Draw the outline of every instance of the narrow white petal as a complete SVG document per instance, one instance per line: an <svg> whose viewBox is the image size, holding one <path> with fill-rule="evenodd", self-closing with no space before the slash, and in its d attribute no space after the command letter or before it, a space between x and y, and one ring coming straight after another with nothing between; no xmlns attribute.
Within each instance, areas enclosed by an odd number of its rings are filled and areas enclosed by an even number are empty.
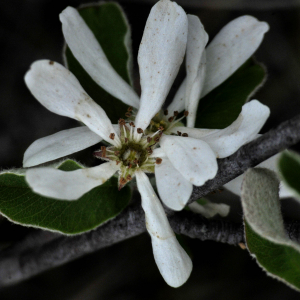
<svg viewBox="0 0 300 300"><path fill-rule="evenodd" d="M215 203L208 201L210 200L204 199L208 202L203 205L201 205L198 203L196 201L188 205L191 211L202 215L207 218L211 218L218 214L223 217L225 217L229 214L230 210L230 206L220 203Z"/></svg>
<svg viewBox="0 0 300 300"><path fill-rule="evenodd" d="M66 172L53 168L49 168L45 167L29 169L26 173L26 180L30 187L38 194L49 197L64 200L76 200L95 187L103 184L119 169L115 162L108 162L96 167Z"/></svg>
<svg viewBox="0 0 300 300"><path fill-rule="evenodd" d="M183 9L174 2L163 0L154 5L148 18L139 50L138 59L140 73L142 94L141 97L140 108L136 117L136 127L144 129L148 126L149 122L160 109L168 94L172 84L177 74L184 57L187 39L187 17Z"/></svg>
<svg viewBox="0 0 300 300"><path fill-rule="evenodd" d="M182 176L180 172L176 170L168 158L163 158L162 163L155 166L155 173L157 189L160 196L165 205L172 209L177 211L182 210L185 206L191 195L193 189L193 185Z"/></svg>
<svg viewBox="0 0 300 300"><path fill-rule="evenodd" d="M90 98L86 92L84 91L79 82L73 74L59 63L55 63L48 60L41 60L33 63L30 69L25 76L25 81L29 89L36 99L49 110L57 114L75 119L82 122L90 128L94 132L111 144L118 145L119 139L111 123L104 110ZM115 133L116 137L113 141L109 137L110 133Z"/></svg>
<svg viewBox="0 0 300 300"><path fill-rule="evenodd" d="M214 178L217 172L218 168L216 157L213 151L206 142L196 139L188 137L184 137L174 136L169 135L167 136L162 136L160 143L161 147L162 148L173 165L183 176L187 180L193 184L197 186L201 186L208 180Z"/></svg>
<svg viewBox="0 0 300 300"><path fill-rule="evenodd" d="M154 257L160 272L167 284L173 287L178 287L185 283L190 275L192 268L192 263L189 257L179 244L170 226L162 206L153 189L147 176L142 172L137 172L136 175L138 188L142 198L142 206L145 213L147 229L151 237Z"/></svg>
<svg viewBox="0 0 300 300"><path fill-rule="evenodd" d="M81 126L76 128L61 131L55 134L45 137L39 139L32 143L26 151L25 150L23 161L23 167L29 167L44 163L71 154L89 147L100 142L102 140L100 136L91 131L87 126Z"/></svg>
<svg viewBox="0 0 300 300"><path fill-rule="evenodd" d="M182 112L185 108L185 100L186 82L187 84L186 77L181 84L175 95L173 100L167 108L169 114L173 115L174 110L175 111Z"/></svg>
<svg viewBox="0 0 300 300"><path fill-rule="evenodd" d="M97 40L92 32L80 15L77 10L72 7L67 7L60 15L60 20L62 23L62 28L65 39L73 54L94 81L113 96L123 101L124 103L137 108L139 107L139 98L132 88L114 69L111 65Z"/></svg>
<svg viewBox="0 0 300 300"><path fill-rule="evenodd" d="M193 15L188 15L188 37L187 44L186 61L187 81L185 97L185 108L189 113L187 120L187 127L193 127L195 123L197 109L200 98L201 91L204 83L206 66L206 60L205 47L208 41L208 36L203 27L198 17Z"/></svg>
<svg viewBox="0 0 300 300"><path fill-rule="evenodd" d="M244 176L245 175L241 175L224 185L225 188L227 189L231 192L239 196L241 196L241 188ZM280 158L280 153L273 156L268 159L257 165L257 167L266 168L270 169L278 174L277 163L279 156ZM282 181L280 183L279 197L282 198L288 198L293 197L293 195L286 187Z"/></svg>
<svg viewBox="0 0 300 300"><path fill-rule="evenodd" d="M259 46L265 33L269 30L269 25L264 22L259 22L255 17L245 15L247 16L242 16L228 23L216 36L208 46L206 50L206 58L207 64L205 82L201 96L203 97L212 90L224 81L238 69L247 59L251 57Z"/></svg>
<svg viewBox="0 0 300 300"><path fill-rule="evenodd" d="M202 137L202 140L206 141L210 146L215 153L218 158L223 158L228 156L232 154L238 150L241 146L255 138L257 134L260 130L266 121L269 116L270 112L269 108L256 100L252 100L244 105L242 108L242 111L237 119L231 125L224 129L215 132L206 136Z"/></svg>

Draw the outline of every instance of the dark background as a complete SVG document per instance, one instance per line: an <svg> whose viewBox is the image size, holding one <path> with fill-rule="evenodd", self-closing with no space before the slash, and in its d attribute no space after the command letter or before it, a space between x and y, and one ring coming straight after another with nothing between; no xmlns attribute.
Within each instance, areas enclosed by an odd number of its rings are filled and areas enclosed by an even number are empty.
<svg viewBox="0 0 300 300"><path fill-rule="evenodd" d="M56 299L103 299L107 300L148 299L286 299L298 299L299 294L277 281L266 276L246 250L242 250L238 247L189 239L185 240L193 258L194 269L188 282L180 288L174 290L165 284L154 262L149 236L144 234L37 276L20 284L0 290L0 299ZM25 85L23 78L31 63L36 60L46 58L62 63L62 53L63 39L58 14L68 5L75 7L87 1L64 0L56 3L52 0L12 0L0 2L0 8L0 165L2 169L21 167L24 151L34 140L77 125L76 121L53 114L40 105L30 94ZM300 6L298 1L200 0L183 1L179 2L187 12L200 16L202 22L211 39L225 24L234 18L245 14L249 14L268 22L271 28L256 54L256 58L265 64L268 70L268 82L254 97L271 108L271 115L262 131L264 132L300 112ZM128 16L132 31L134 59L136 57L145 22L154 1L120 1ZM0 249L20 239L33 230L10 224L1 217L0 222ZM292 200L283 200L283 213L297 219L300 214L300 207ZM235 210L230 217L237 221L242 221L239 199L223 192L216 201L223 201L223 196L234 203ZM90 158L84 159L82 153L79 157L87 162L94 163ZM288 212L292 206L293 214Z"/></svg>

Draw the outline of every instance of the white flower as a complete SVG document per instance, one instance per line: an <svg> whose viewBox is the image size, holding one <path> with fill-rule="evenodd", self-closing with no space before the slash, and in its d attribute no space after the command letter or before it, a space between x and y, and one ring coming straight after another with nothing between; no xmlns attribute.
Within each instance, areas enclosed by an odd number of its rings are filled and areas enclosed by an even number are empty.
<svg viewBox="0 0 300 300"><path fill-rule="evenodd" d="M205 72L205 54L193 55L192 49L205 46L207 39L200 22L196 16L187 16L180 6L168 0L161 0L152 8L146 24L138 56L142 93L140 99L134 91L113 69L93 34L75 9L69 7L62 12L60 16L66 41L75 57L96 83L123 102L138 109L134 127L122 121L119 128L111 123L103 109L94 102L83 89L73 74L57 63L43 60L34 63L25 77L26 84L37 100L52 112L78 120L87 126L65 130L51 136L37 140L25 151L23 166L30 167L74 153L104 140L113 146L102 149L98 156L109 161L96 167L67 172L49 168L39 168L27 170L26 179L35 192L58 199L74 200L95 187L103 183L118 171L120 186L136 176L138 188L142 197L142 206L145 212L147 229L151 236L155 260L161 273L168 284L175 287L182 285L190 275L192 263L177 241L175 236L169 225L163 209L145 173L154 170L159 193L164 203L174 210L182 210L191 195L193 185L201 185L216 175L217 169L216 157L224 157L230 155L260 129L263 123L262 119L269 114L268 109L257 101L253 101L245 105L241 116L230 126L223 130L201 130L193 133L191 128L184 128L189 137L161 135L159 148L147 138L160 137L160 132L150 134L148 127L151 121L160 110L182 63L188 39L187 54L187 62L198 62L194 65L190 63L190 72L169 108L169 112L182 110L181 97L182 90L188 99L194 99L200 87L204 86L206 93L218 85L234 72L257 48L268 26L251 17L242 17L244 21L236 23L227 30L223 29L206 51L207 60L212 62ZM195 103L189 100L186 105L190 111L189 119L193 118ZM220 41L224 40L233 46L233 50L223 49ZM171 120L168 128L169 132L174 131L175 122ZM253 121L249 124L249 120L252 116L258 119L257 124ZM201 78L200 83L194 83L195 78ZM237 37L237 27L241 38ZM236 39L232 42L232 33ZM206 73L205 82L202 74ZM135 163L130 163L129 158Z"/></svg>
<svg viewBox="0 0 300 300"><path fill-rule="evenodd" d="M43 163L78 151L104 140L113 146L107 148L103 147L97 156L109 161L96 167L68 172L46 167L30 169L26 172L26 180L35 192L53 198L69 200L75 200L93 188L103 183L116 172L120 173L120 187L136 175L137 185L142 197L142 206L145 212L147 229L151 237L155 260L162 275L168 284L174 287L182 285L190 275L192 268L191 260L179 244L169 224L161 204L144 172L154 171L154 164L162 162L159 156L152 153L160 136L160 132L148 136L142 133L162 105L181 64L185 53L187 34L187 16L180 6L167 0L163 0L157 3L152 9L147 21L138 56L141 77L142 93L140 101L131 87L120 78L111 66L93 35L75 9L69 7L60 15L64 34L70 48L77 59L89 73L93 79L112 94L128 104L140 107L134 124L128 125L123 119L119 123L119 128L112 124L103 109L89 97L73 74L58 63L44 60L35 62L25 77L26 84L37 100L52 112L75 119L87 126L62 131L54 135L37 140L26 151L24 157L24 166L28 167ZM161 181L158 175L157 181Z"/></svg>

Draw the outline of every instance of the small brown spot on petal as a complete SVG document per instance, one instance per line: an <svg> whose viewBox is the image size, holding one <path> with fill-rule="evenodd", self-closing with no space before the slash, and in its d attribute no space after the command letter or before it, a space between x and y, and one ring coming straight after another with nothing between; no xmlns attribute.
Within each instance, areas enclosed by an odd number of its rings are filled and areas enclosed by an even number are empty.
<svg viewBox="0 0 300 300"><path fill-rule="evenodd" d="M49 65L54 65L54 61L49 61Z"/></svg>

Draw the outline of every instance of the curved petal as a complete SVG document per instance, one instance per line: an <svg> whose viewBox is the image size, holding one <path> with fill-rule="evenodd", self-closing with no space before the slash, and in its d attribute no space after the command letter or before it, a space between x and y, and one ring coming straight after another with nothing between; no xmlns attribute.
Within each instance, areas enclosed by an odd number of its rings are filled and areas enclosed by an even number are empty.
<svg viewBox="0 0 300 300"><path fill-rule="evenodd" d="M137 114L135 122L137 128L145 129L148 125L156 113L160 110L165 99L177 74L184 57L187 39L187 17L183 9L174 2L168 1L160 1L152 8L146 24L138 55L138 60L140 73L142 94L141 95L140 108Z"/></svg>
<svg viewBox="0 0 300 300"><path fill-rule="evenodd" d="M115 70L111 65L97 40L92 32L80 15L77 10L72 7L67 7L60 15L60 20L62 23L62 30L67 43L75 57L95 82L112 95L117 98L123 101L124 103L137 108L139 107L139 97L132 88Z"/></svg>
<svg viewBox="0 0 300 300"><path fill-rule="evenodd" d="M184 208L190 197L193 189L193 185L182 176L180 172L176 170L168 158L164 158L161 164L155 164L155 173L157 189L161 199L170 209L178 211L182 210Z"/></svg>
<svg viewBox="0 0 300 300"><path fill-rule="evenodd" d="M226 25L216 36L208 46L206 50L206 58L207 64L205 81L201 97L203 97L212 90L224 81L231 75L249 58L250 58L259 46L262 41L264 35L269 29L269 25L264 22L260 22L254 17L245 15L235 19Z"/></svg>
<svg viewBox="0 0 300 300"><path fill-rule="evenodd" d="M197 109L200 98L200 96L204 82L206 67L206 62L205 47L208 41L208 36L203 27L198 17L193 15L188 15L188 33L187 48L186 57L187 83L185 97L185 108L189 113L187 120L187 127L194 127L196 116Z"/></svg>
<svg viewBox="0 0 300 300"><path fill-rule="evenodd" d="M219 130L213 133L202 137L201 139L208 143L218 158L223 158L228 156L232 154L240 148L241 146L255 138L257 134L260 130L266 121L269 116L270 112L269 108L256 100L252 100L244 105L242 108L242 111L237 119L229 126L225 129Z"/></svg>
<svg viewBox="0 0 300 300"><path fill-rule="evenodd" d="M151 157L158 157L162 158L166 157L166 155L163 150L162 148L158 148L154 149L152 154L148 156Z"/></svg>
<svg viewBox="0 0 300 300"><path fill-rule="evenodd" d="M169 114L173 115L174 110L175 111L182 112L185 108L185 98L186 84L187 82L186 77L181 84L174 97L172 101L167 108Z"/></svg>
<svg viewBox="0 0 300 300"><path fill-rule="evenodd" d="M223 186L231 192L239 196L241 196L241 188L243 180L243 174L242 174L226 184ZM280 157L280 153L273 156L268 159L257 165L257 167L266 168L270 169L278 174L277 163L278 158ZM292 193L286 187L282 181L280 181L279 197L282 198L290 198L294 197Z"/></svg>
<svg viewBox="0 0 300 300"><path fill-rule="evenodd" d="M33 63L30 69L25 76L25 81L29 89L36 99L49 110L57 114L75 119L82 122L98 135L108 142L115 145L119 145L120 141L111 123L104 110L90 98L86 92L84 91L79 82L73 74L60 64L47 60L41 60ZM111 140L109 137L111 133L115 133L115 139Z"/></svg>
<svg viewBox="0 0 300 300"><path fill-rule="evenodd" d="M119 168L115 162L107 162L96 167L66 172L53 168L45 168L47 167L29 169L26 173L26 181L35 193L45 196L58 199L67 200L76 200L95 187L104 184Z"/></svg>
<svg viewBox="0 0 300 300"><path fill-rule="evenodd" d="M142 206L145 213L147 229L151 237L154 257L160 272L167 284L173 287L178 287L185 283L190 275L192 268L192 263L189 257L178 242L175 235L170 226L162 206L153 189L148 178L144 173L140 171L136 173L137 185L142 198Z"/></svg>
<svg viewBox="0 0 300 300"><path fill-rule="evenodd" d="M39 139L32 143L26 151L25 150L23 161L23 167L30 167L63 157L70 154L77 152L98 143L102 140L100 136L91 131L87 126L81 126L76 128L61 131L55 134L45 137Z"/></svg>
<svg viewBox="0 0 300 300"><path fill-rule="evenodd" d="M162 136L160 143L162 148L173 165L183 176L187 180L193 184L197 186L201 186L208 180L214 178L217 172L218 168L216 157L214 153L206 142L196 139L188 137L184 137L174 136L168 135L170 136Z"/></svg>

